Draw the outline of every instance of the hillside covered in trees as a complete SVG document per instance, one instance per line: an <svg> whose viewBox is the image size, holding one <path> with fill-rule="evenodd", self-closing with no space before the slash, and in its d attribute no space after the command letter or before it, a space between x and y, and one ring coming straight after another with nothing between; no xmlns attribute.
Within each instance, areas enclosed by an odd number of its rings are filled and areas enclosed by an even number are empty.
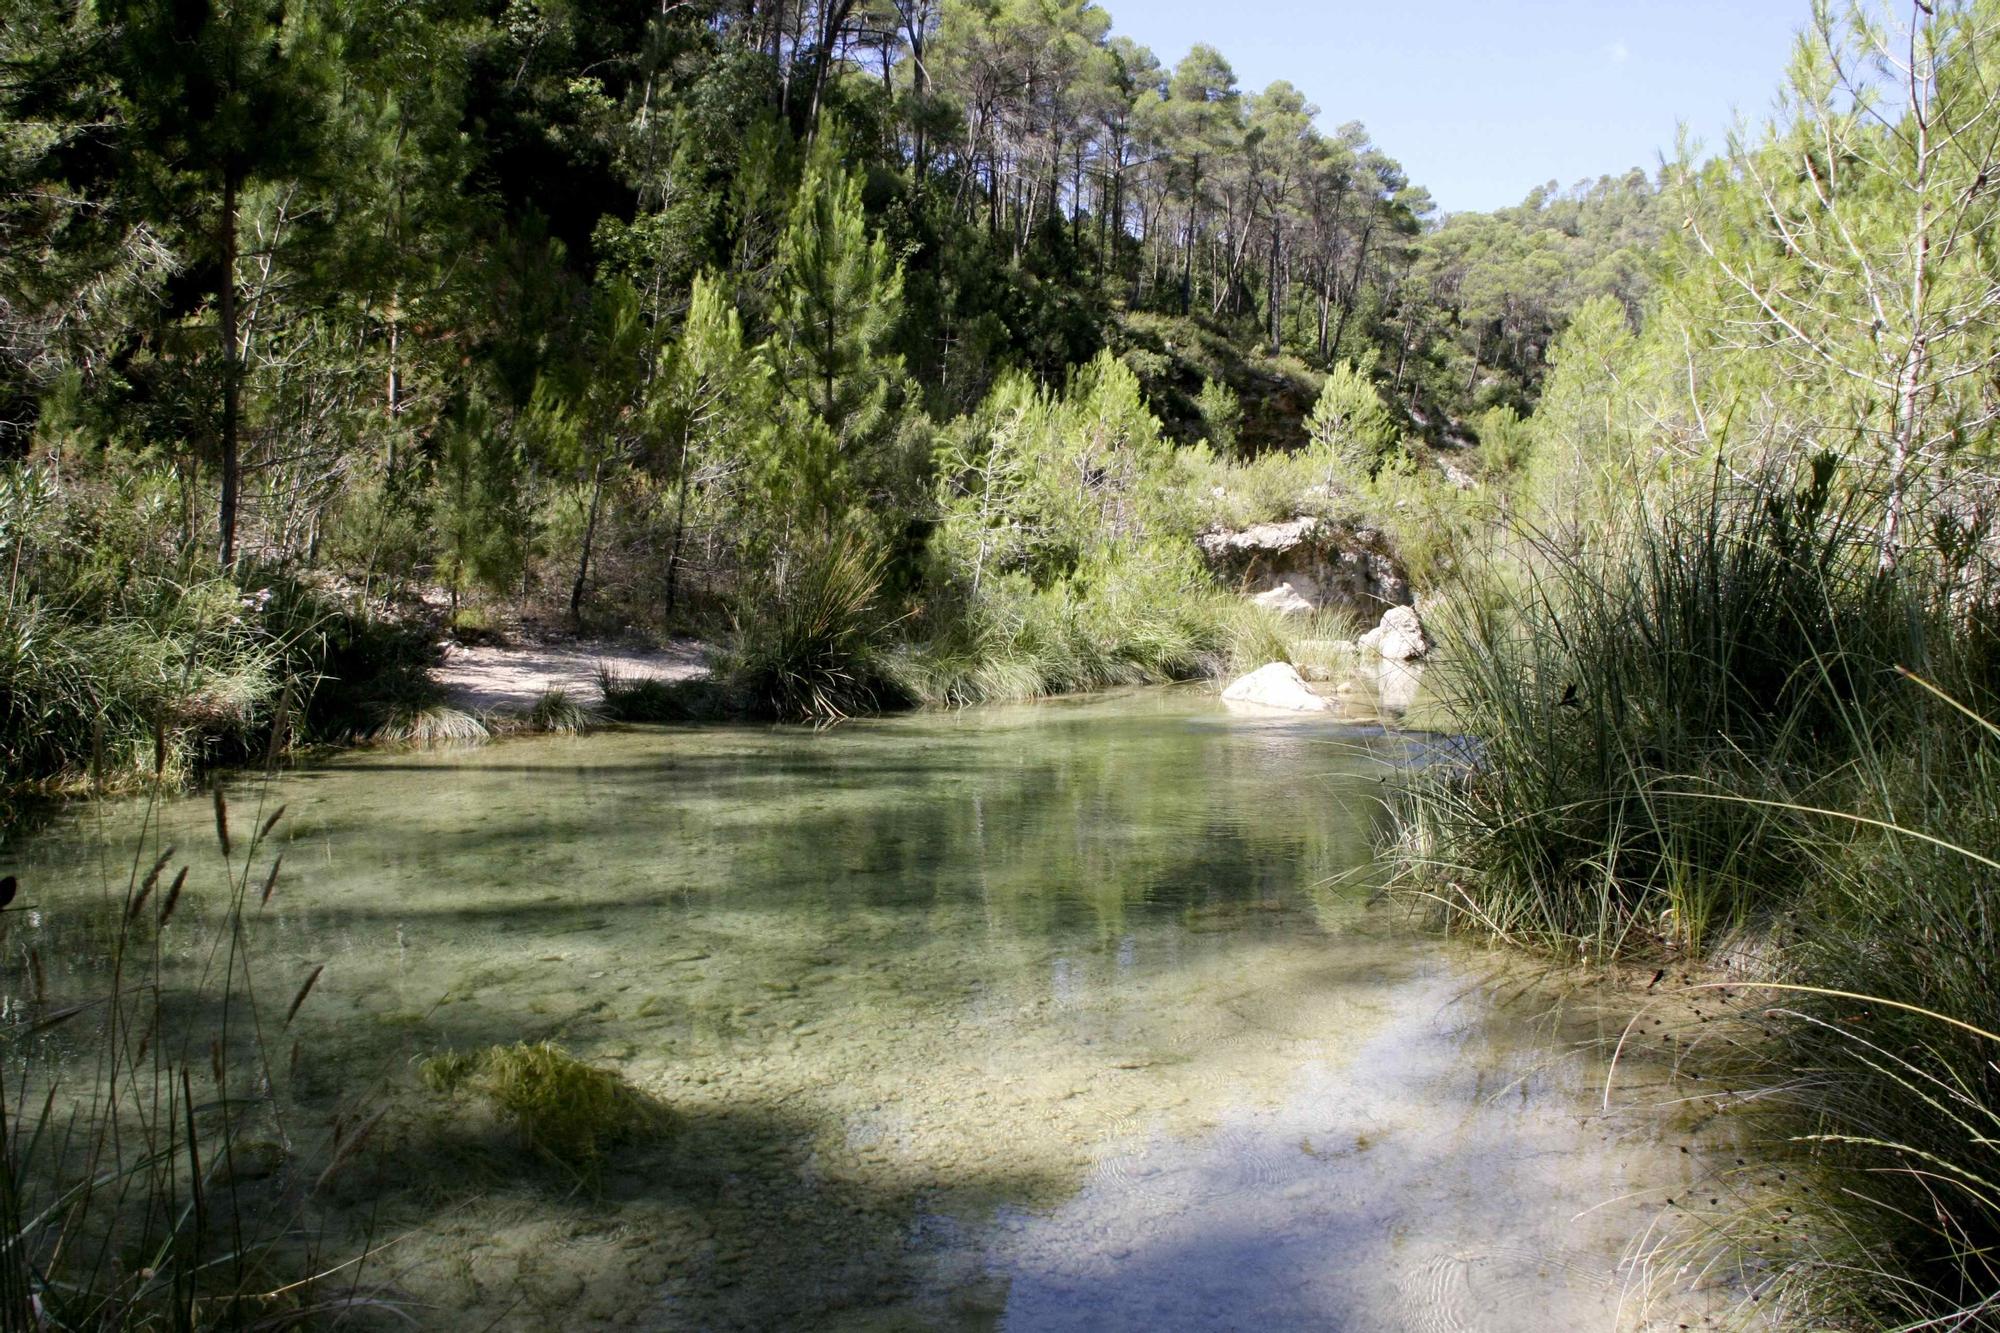
<svg viewBox="0 0 2000 1333"><path fill-rule="evenodd" d="M1200 46L1169 67L1077 0L748 3L13 3L0 36L0 445L11 458L4 535L15 615L119 624L139 675L174 676L165 639L202 645L201 723L253 732L286 675L325 676L326 645L301 650L302 587L443 596L463 630L506 621L658 632L773 623L795 580L846 567L864 586L847 590L960 663L1003 656L1096 657L1096 667L1032 672L1013 691L1188 669L1219 642L1212 614L1190 611L1164 636L1100 622L1119 580L1157 580L1146 600L1186 608L1203 583L1188 540L1200 528L1319 510L1392 519L1413 504L1462 510L1436 460L1512 432L1541 389L1550 343L1584 301L1606 297L1637 318L1662 205L1640 172L1534 196L1496 215L1442 218L1386 149L1285 83L1244 91L1220 51ZM186 588L217 573L292 610L249 651ZM154 679L114 706L137 744L179 687ZM1353 402L1306 423L1330 370ZM22 699L65 691L23 685L8 726L47 735ZM984 694L940 664L925 695ZM1386 470L1398 498L1362 494ZM83 706L53 728L81 736Z"/></svg>

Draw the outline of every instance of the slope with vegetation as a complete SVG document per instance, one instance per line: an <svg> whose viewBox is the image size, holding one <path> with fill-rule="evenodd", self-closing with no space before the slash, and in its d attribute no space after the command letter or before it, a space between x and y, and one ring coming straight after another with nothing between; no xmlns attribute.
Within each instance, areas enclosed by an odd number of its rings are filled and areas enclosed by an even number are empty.
<svg viewBox="0 0 2000 1333"><path fill-rule="evenodd" d="M1506 435L1535 394L1549 333L1594 292L1633 302L1642 286L1627 259L1658 196L1637 176L1435 228L1428 198L1358 124L1327 133L1292 85L1247 94L1212 47L1167 67L1079 0L717 0L679 4L19 1L0 39L0 424L6 471L5 766L12 780L141 767L150 749L217 759L262 742L287 690L326 737L409 723L430 701L328 645L393 640L401 666L424 638L375 627L421 597L465 633L506 622L658 634L690 629L731 639L745 698L791 713L1068 688L1193 671L1227 646L1237 614L1192 560L1192 536L1212 524L1335 510L1412 534L1412 562L1441 570L1475 517L1436 463L1479 432ZM1313 411L1329 371L1366 428Z"/></svg>
<svg viewBox="0 0 2000 1333"><path fill-rule="evenodd" d="M163 775L391 729L450 732L424 687L439 618L464 635L503 621L719 637L722 679L698 694L610 680L606 702L629 717L676 718L735 709L807 719L1166 679L1289 654L1298 635L1218 581L1196 537L1307 516L1386 531L1454 654L1464 759L1410 779L1392 852L1404 884L1451 924L1566 957L1703 965L1764 995L1738 1076L1813 1192L1816 1232L1743 1238L1745 1298L1817 1326L1990 1327L2000 1323L1994 914L2000 693L1993 431L1999 400L2000 5L1972 0L1813 13L1776 115L1704 159L1533 194L1496 214L1444 217L1358 124L1331 130L1290 83L1246 93L1219 51L1200 45L1170 69L1082 0L708 0L670 5L533 0L14 0L0 29L0 751L6 788Z"/></svg>

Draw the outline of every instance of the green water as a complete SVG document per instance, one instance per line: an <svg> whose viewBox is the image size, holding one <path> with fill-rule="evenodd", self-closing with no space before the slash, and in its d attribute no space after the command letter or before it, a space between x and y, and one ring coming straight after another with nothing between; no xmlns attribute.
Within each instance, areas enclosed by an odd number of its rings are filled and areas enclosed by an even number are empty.
<svg viewBox="0 0 2000 1333"><path fill-rule="evenodd" d="M299 1144L386 1103L380 1163L356 1163L313 1213L328 1252L392 1240L366 1274L426 1328L1555 1329L1671 1325L1684 1312L1646 1303L1634 1258L1662 1202L1700 1169L1662 1113L1604 1110L1601 1057L1579 1043L1620 1021L1573 1007L1556 1019L1491 957L1450 947L1370 897L1366 861L1384 780L1421 745L1366 721L1243 719L1202 693L1148 692L1114 698L884 720L832 730L642 730L439 753L360 756L230 790L237 833L286 806L251 880L282 850L283 871L247 936L279 1060L275 1089ZM40 951L54 995L91 993L134 861L171 842L195 864L185 904L160 937L174 985L213 968L225 896L208 801L95 806L6 851L31 910L13 914L0 1009L30 1012L27 952ZM411 1070L426 1054L547 1038L622 1075L671 1110L671 1131L613 1154L598 1195L444 1141ZM40 1053L78 1079L90 1064L82 1027ZM326 968L290 1030L274 1019L312 967Z"/></svg>

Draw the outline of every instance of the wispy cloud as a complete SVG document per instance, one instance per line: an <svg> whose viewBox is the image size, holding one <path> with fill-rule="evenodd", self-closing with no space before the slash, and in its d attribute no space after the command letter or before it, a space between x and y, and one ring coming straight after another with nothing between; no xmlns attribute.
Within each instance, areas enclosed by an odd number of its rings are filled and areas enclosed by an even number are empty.
<svg viewBox="0 0 2000 1333"><path fill-rule="evenodd" d="M1615 65L1623 65L1629 61L1631 54L1630 49L1623 40L1615 40L1603 49L1603 53L1610 62Z"/></svg>

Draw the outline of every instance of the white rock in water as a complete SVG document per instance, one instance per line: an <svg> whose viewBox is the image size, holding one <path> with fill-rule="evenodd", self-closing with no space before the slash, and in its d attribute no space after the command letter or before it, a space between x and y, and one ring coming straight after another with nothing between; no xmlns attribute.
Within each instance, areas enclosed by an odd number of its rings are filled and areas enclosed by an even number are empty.
<svg viewBox="0 0 2000 1333"><path fill-rule="evenodd" d="M1255 604L1277 612L1281 615L1309 614L1317 609L1316 604L1310 597L1294 587L1292 582L1286 581L1271 589L1253 596L1250 600Z"/></svg>
<svg viewBox="0 0 2000 1333"><path fill-rule="evenodd" d="M1386 611L1379 625L1361 637L1360 646L1364 649L1371 649L1383 658L1397 662L1416 660L1427 655L1431 647L1419 618L1411 607L1395 606Z"/></svg>
<svg viewBox="0 0 2000 1333"><path fill-rule="evenodd" d="M1295 712L1322 712L1331 710L1330 702L1314 693L1295 669L1289 663L1271 663L1237 680L1225 690L1222 697L1227 702Z"/></svg>

